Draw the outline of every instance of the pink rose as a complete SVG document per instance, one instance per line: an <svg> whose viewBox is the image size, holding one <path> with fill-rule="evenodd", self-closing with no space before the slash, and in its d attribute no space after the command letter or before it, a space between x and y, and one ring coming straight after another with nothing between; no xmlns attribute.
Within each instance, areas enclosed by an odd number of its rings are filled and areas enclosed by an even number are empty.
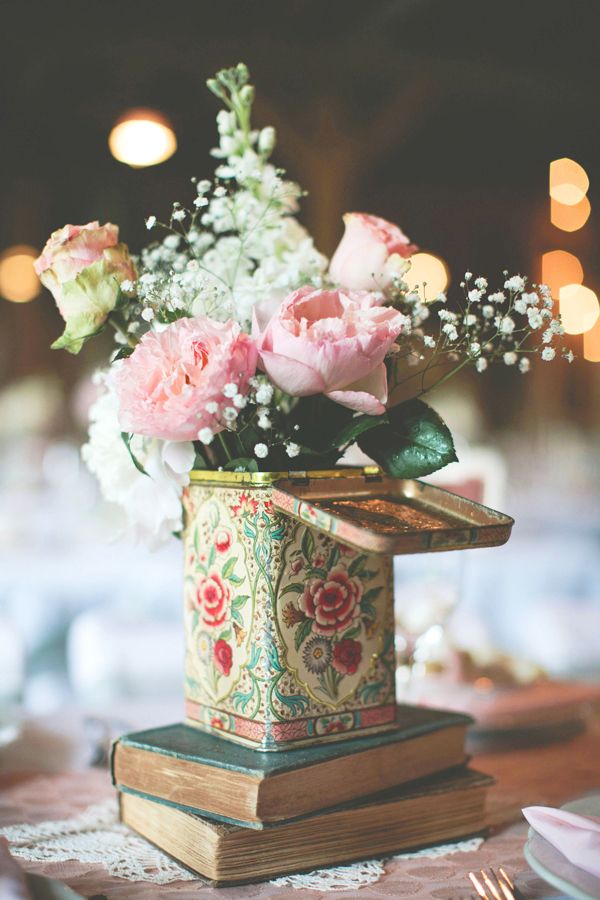
<svg viewBox="0 0 600 900"><path fill-rule="evenodd" d="M175 441L194 441L205 428L214 434L224 430L223 409L232 405L232 399L223 395L226 384L236 384L239 394L247 394L249 378L255 374L257 353L254 343L233 321L221 323L203 316L180 319L160 332L146 332L131 356L122 362L116 377L116 384L119 401L119 421L124 431Z"/></svg>
<svg viewBox="0 0 600 900"><path fill-rule="evenodd" d="M200 579L197 585L195 599L195 605L200 612L203 622L210 627L217 627L223 624L227 615L230 597L230 590L228 585L217 572L212 572Z"/></svg>
<svg viewBox="0 0 600 900"><path fill-rule="evenodd" d="M398 227L382 218L362 213L349 213L344 216L345 233L331 260L329 271L332 280L349 290L383 290L390 285L394 273L399 269L400 258L407 258L418 249L414 246Z"/></svg>
<svg viewBox="0 0 600 900"><path fill-rule="evenodd" d="M307 581L302 595L299 600L299 607L307 617L314 620L313 632L323 635L332 635L346 628L360 612L360 601L362 594L362 587L359 581L349 577L345 569L340 566L331 569L325 579L318 578Z"/></svg>
<svg viewBox="0 0 600 900"><path fill-rule="evenodd" d="M52 234L40 256L34 263L34 267L42 282L52 293L66 325L63 335L52 346L63 347L75 353L79 351L85 339L97 332L117 303L121 281L136 279L136 272L126 245L118 242L118 227L110 223L102 226L97 221L81 226L67 225Z"/></svg>
<svg viewBox="0 0 600 900"><path fill-rule="evenodd" d="M254 328L261 366L276 386L293 396L305 396L323 393L331 399L353 410L373 414L383 414L387 398L387 378L384 359L405 323L405 317L394 309L379 305L380 297L372 293L317 289L306 286L290 294L261 333L256 319Z"/></svg>

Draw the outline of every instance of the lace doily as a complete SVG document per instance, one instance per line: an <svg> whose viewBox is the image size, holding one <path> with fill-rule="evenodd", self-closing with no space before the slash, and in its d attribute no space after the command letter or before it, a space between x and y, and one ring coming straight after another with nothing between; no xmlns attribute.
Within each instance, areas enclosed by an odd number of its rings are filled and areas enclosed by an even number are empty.
<svg viewBox="0 0 600 900"><path fill-rule="evenodd" d="M119 822L116 798L111 798L89 807L82 813L70 819L44 822L33 825L21 824L0 829L0 834L9 840L11 855L30 861L62 862L72 860L103 865L111 875L133 881L163 884L183 880L192 880L197 877L177 864L156 848L132 832Z"/></svg>
<svg viewBox="0 0 600 900"><path fill-rule="evenodd" d="M119 822L118 807L115 797L89 807L77 816L64 820L10 826L0 829L0 834L8 839L13 856L30 861L62 862L73 860L105 866L110 875L132 881L165 884L177 881L199 880L197 876L182 867ZM283 876L270 882L275 886L331 892L356 889L376 883L385 873L384 864L377 860L317 870L306 874ZM393 860L424 858L432 859L460 852L473 852L481 846L482 837L394 856Z"/></svg>

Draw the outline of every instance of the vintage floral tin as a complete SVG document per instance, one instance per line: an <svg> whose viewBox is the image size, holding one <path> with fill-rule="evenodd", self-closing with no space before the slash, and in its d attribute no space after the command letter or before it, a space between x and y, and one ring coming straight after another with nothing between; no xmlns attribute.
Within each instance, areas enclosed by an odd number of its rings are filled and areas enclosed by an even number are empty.
<svg viewBox="0 0 600 900"><path fill-rule="evenodd" d="M265 751L351 737L394 726L396 717L394 648L392 554L502 543L509 537L512 520L420 482L401 482L383 477L376 468L303 473L266 473L194 472L185 494L185 546L186 722Z"/></svg>

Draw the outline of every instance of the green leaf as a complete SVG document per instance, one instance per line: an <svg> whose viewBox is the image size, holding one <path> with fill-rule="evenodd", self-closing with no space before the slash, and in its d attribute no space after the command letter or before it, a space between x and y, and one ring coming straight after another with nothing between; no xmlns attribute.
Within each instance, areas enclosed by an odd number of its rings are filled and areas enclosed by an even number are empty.
<svg viewBox="0 0 600 900"><path fill-rule="evenodd" d="M130 445L133 435L125 432L121 432L121 437L127 449L132 462L137 470L142 474L150 477L144 468L141 464L137 459L132 450Z"/></svg>
<svg viewBox="0 0 600 900"><path fill-rule="evenodd" d="M389 423L360 435L358 442L360 448L379 464L390 475L400 478L417 478L431 473L457 460L451 432L441 418L434 410L421 400L413 399L394 407L388 411Z"/></svg>
<svg viewBox="0 0 600 900"><path fill-rule="evenodd" d="M232 608L237 610L242 608L245 604L249 598L249 595L238 595L232 599Z"/></svg>
<svg viewBox="0 0 600 900"><path fill-rule="evenodd" d="M228 559L223 567L222 572L222 576L225 578L230 579L233 573L234 568L237 562L237 557L233 558Z"/></svg>
<svg viewBox="0 0 600 900"><path fill-rule="evenodd" d="M255 458L244 457L238 457L227 462L222 468L226 471L231 471L258 472L258 464Z"/></svg>
<svg viewBox="0 0 600 900"><path fill-rule="evenodd" d="M370 620L375 621L377 617L377 614L375 608L370 601L363 597L361 600L360 605L361 615Z"/></svg>
<svg viewBox="0 0 600 900"><path fill-rule="evenodd" d="M232 574L228 576L228 579L232 584L237 585L242 584L244 580L243 578L233 573Z"/></svg>
<svg viewBox="0 0 600 900"><path fill-rule="evenodd" d="M313 620L309 618L304 621L305 622L300 623L295 633L295 647L297 651L303 642L308 636L312 629Z"/></svg>
<svg viewBox="0 0 600 900"><path fill-rule="evenodd" d="M342 639L349 639L353 638L357 636L361 633L361 625L362 624L358 623L347 631L342 635Z"/></svg>
<svg viewBox="0 0 600 900"><path fill-rule="evenodd" d="M286 585L280 593L282 595L293 592L299 594L303 593L304 588L301 583L292 583L287 585Z"/></svg>
<svg viewBox="0 0 600 900"><path fill-rule="evenodd" d="M302 551L306 559L309 561L311 560L314 552L314 538L310 528L306 528L303 536L301 545L302 547Z"/></svg>
<svg viewBox="0 0 600 900"><path fill-rule="evenodd" d="M332 548L327 564L327 569L330 570L335 566L339 559L340 553L339 547L336 543Z"/></svg>
<svg viewBox="0 0 600 900"><path fill-rule="evenodd" d="M127 346L122 346L117 352L114 356L112 360L114 362L122 359L127 358L134 352L134 348Z"/></svg>
<svg viewBox="0 0 600 900"><path fill-rule="evenodd" d="M354 576L363 566L367 559L367 555L360 555L354 559L350 565L348 571L349 576Z"/></svg>
<svg viewBox="0 0 600 900"><path fill-rule="evenodd" d="M383 585L378 587L372 588L365 592L363 596L362 600L369 603L375 600L379 595L383 589Z"/></svg>
<svg viewBox="0 0 600 900"><path fill-rule="evenodd" d="M362 415L354 418L333 437L332 444L332 448L343 448L357 440L360 435L372 429L386 424L389 421L386 414L377 416L373 415Z"/></svg>

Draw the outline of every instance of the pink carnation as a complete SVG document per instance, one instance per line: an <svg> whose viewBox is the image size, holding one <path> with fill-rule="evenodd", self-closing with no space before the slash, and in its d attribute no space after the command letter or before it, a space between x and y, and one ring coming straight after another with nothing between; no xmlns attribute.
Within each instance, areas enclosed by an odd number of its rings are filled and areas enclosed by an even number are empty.
<svg viewBox="0 0 600 900"><path fill-rule="evenodd" d="M209 428L215 434L225 428L222 416L223 407L232 405L232 400L224 395L225 384L235 384L239 394L246 395L249 382L256 369L257 350L253 342L233 321L221 323L203 316L182 318L160 332L148 332L142 339L131 356L122 362L117 375L120 424L124 431L175 441L194 441L202 429Z"/></svg>
<svg viewBox="0 0 600 900"><path fill-rule="evenodd" d="M344 216L345 233L331 260L329 273L333 281L350 290L384 290L389 285L401 259L411 256L417 249L404 234L398 226L379 217L362 213L349 213Z"/></svg>
<svg viewBox="0 0 600 900"><path fill-rule="evenodd" d="M387 400L387 378L384 359L406 322L406 318L394 309L380 305L381 295L364 292L346 292L339 290L320 290L306 285L288 296L261 334L255 321L255 329L261 366L276 386L293 396L304 396L324 393L332 400L357 411L373 414L383 414Z"/></svg>

